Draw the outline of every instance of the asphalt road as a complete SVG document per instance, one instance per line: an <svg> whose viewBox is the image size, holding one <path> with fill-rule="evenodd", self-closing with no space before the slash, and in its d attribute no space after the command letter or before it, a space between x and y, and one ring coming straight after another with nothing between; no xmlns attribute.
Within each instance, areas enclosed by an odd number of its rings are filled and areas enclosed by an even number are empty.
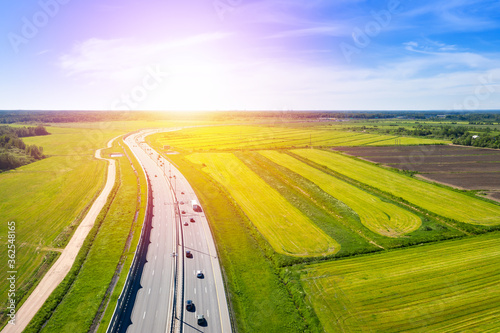
<svg viewBox="0 0 500 333"><path fill-rule="evenodd" d="M172 318L174 267L175 253L184 257L184 272L183 281L179 284L183 291L181 297L183 313L176 315L178 323L182 323L182 332L231 332L229 315L220 266L211 232L204 212L194 211L190 201L195 200L199 202L192 188L180 172L172 165L160 156L144 142L144 136L157 131L144 131L127 138L126 142L139 160L149 176L153 193L153 214L151 240L141 281L142 288L138 292L132 314L132 324L126 332L169 332ZM194 308L188 311L185 306L186 299L194 302ZM202 313L205 319L202 325L198 324L196 317ZM203 273L203 278L199 278L196 274L200 269ZM193 257L186 257L186 250L191 251ZM180 239L176 241L176 227L179 231Z"/></svg>

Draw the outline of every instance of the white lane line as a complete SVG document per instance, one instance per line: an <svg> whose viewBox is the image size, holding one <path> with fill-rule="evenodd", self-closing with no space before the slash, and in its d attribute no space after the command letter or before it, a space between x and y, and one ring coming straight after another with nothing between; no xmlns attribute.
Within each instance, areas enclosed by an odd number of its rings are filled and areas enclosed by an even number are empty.
<svg viewBox="0 0 500 333"><path fill-rule="evenodd" d="M157 256L155 254L155 262L157 260Z"/></svg>
<svg viewBox="0 0 500 333"><path fill-rule="evenodd" d="M159 293L160 295L162 291L162 288L160 286Z"/></svg>
<svg viewBox="0 0 500 333"><path fill-rule="evenodd" d="M205 291L207 294L207 287L205 287Z"/></svg>
<svg viewBox="0 0 500 333"><path fill-rule="evenodd" d="M209 310L205 311L207 312L207 317L209 317Z"/></svg>
<svg viewBox="0 0 500 333"><path fill-rule="evenodd" d="M152 274L154 277L154 271L153 269Z"/></svg>
<svg viewBox="0 0 500 333"><path fill-rule="evenodd" d="M151 290L151 288L149 288L148 294L150 294Z"/></svg>
<svg viewBox="0 0 500 333"><path fill-rule="evenodd" d="M145 318L146 312L144 312L143 316L143 320Z"/></svg>
<svg viewBox="0 0 500 333"><path fill-rule="evenodd" d="M157 310L155 313L155 318L157 318L158 312Z"/></svg>
<svg viewBox="0 0 500 333"><path fill-rule="evenodd" d="M196 288L194 288L194 294L196 294Z"/></svg>

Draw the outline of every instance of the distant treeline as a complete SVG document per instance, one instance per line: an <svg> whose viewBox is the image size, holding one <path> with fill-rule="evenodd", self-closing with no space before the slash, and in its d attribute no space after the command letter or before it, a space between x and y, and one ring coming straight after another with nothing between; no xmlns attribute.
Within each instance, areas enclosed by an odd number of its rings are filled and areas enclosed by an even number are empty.
<svg viewBox="0 0 500 333"><path fill-rule="evenodd" d="M423 125L419 124L412 128L404 127L399 127L393 130L385 130L386 133L390 134L406 136L410 136L429 137L441 139L454 139L462 136L468 132L468 128L464 126L453 126L447 125L437 126Z"/></svg>
<svg viewBox="0 0 500 333"><path fill-rule="evenodd" d="M469 133L467 133L462 136L451 141L455 144L471 146L491 148L500 149L500 135L492 136L487 134L481 135L476 135Z"/></svg>
<svg viewBox="0 0 500 333"><path fill-rule="evenodd" d="M19 123L57 123L80 122L90 122L134 120L197 120L201 121L262 120L276 119L284 121L314 121L327 120L332 118L339 119L382 119L401 118L406 119L447 120L468 121L475 124L487 124L500 123L500 111L489 111L469 113L461 112L431 111L290 111L286 111L243 111L181 112L167 111L163 112L141 111L0 111L0 124Z"/></svg>
<svg viewBox="0 0 500 333"><path fill-rule="evenodd" d="M21 138L24 137L36 136L49 134L43 126L40 125L36 127L20 127L0 126L0 171L12 169L45 158L42 147L34 145L26 145Z"/></svg>

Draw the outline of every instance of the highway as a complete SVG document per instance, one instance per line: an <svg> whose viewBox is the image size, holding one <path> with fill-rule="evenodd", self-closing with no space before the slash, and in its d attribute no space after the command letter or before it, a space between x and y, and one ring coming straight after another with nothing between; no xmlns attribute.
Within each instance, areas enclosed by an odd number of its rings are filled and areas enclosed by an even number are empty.
<svg viewBox="0 0 500 333"><path fill-rule="evenodd" d="M177 168L161 156L144 142L144 137L158 130L149 130L130 135L125 141L141 164L151 181L153 212L151 238L147 253L147 258L142 275L141 284L142 288L138 291L133 308L131 318L132 324L128 327L127 332L203 332L231 332L231 326L220 266L211 232L203 210L197 211L193 210L192 200L199 202L191 186ZM194 305L192 309L187 310L185 305L187 300L191 300ZM178 268L177 290L173 290L177 266ZM204 315L203 323L198 323L197 315ZM197 271L203 272L203 277L197 277ZM186 257L186 250L190 251L192 256ZM173 311L175 297L177 303L175 307L178 311Z"/></svg>

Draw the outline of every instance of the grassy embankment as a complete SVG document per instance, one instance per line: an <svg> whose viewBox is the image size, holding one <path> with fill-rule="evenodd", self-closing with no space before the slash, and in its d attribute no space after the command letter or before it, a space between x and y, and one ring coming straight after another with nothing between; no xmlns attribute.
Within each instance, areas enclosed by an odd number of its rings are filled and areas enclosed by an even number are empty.
<svg viewBox="0 0 500 333"><path fill-rule="evenodd" d="M137 200L138 190L137 177L133 170L127 156L115 158L118 162L117 185L116 192L108 207L102 212L86 242L87 246L82 249L79 254L81 261L72 270L75 274L67 276L73 280L66 279L60 286L66 286L66 291L60 290L51 295L51 300L37 316L30 326L33 332L38 331L43 323L42 332L87 332L98 323L105 306L108 305L106 318L100 330L105 331L123 284L137 244L144 215L145 195L146 190L142 189L141 203ZM125 264L109 304L109 287L112 282L118 263L125 260ZM112 148L105 150L102 155L106 157L111 152L124 152L123 148L116 141ZM124 252L129 234L134 231L134 240L129 248ZM144 178L140 169L137 169L142 178L143 185ZM138 221L133 220L138 213ZM48 321L45 314L50 314ZM54 310L51 306L58 306ZM59 294L58 299L53 297Z"/></svg>
<svg viewBox="0 0 500 333"><path fill-rule="evenodd" d="M54 127L46 127L52 134L48 136L23 138L26 144L35 144L44 147L44 152L49 158L0 174L0 191L2 198L0 205L0 244L0 257L7 258L7 221L16 221L16 246L17 290L16 294L17 306L21 305L29 291L35 286L65 245L104 184L105 176L105 163L94 158L95 149L103 147L112 138L120 133L114 130L65 129ZM5 295L7 288L6 271L1 271L0 276L0 293ZM6 302L1 303L1 312L5 310ZM2 316L1 325L6 324L6 317Z"/></svg>
<svg viewBox="0 0 500 333"><path fill-rule="evenodd" d="M500 291L498 287L500 258L500 240L498 232L471 238L451 241L394 251L388 253L363 256L351 259L312 265L302 271L302 282L309 301L313 306L324 328L328 332L458 332L497 332L500 328L500 322L496 319L500 314Z"/></svg>
<svg viewBox="0 0 500 333"><path fill-rule="evenodd" d="M431 184L388 170L381 168L369 163L335 153L318 150L293 150L292 152L313 162L327 167L332 170L363 183L402 198L411 203L446 218L466 223L485 226L494 226L500 224L500 205L493 204L461 193Z"/></svg>

